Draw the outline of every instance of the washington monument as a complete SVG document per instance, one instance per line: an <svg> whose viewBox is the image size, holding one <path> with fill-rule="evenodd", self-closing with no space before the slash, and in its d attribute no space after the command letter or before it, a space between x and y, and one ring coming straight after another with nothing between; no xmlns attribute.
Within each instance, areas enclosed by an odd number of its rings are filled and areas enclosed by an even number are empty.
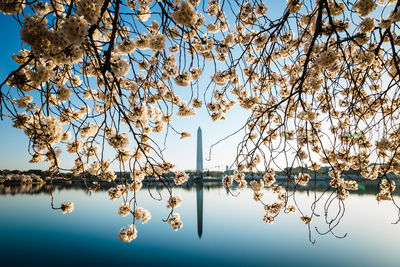
<svg viewBox="0 0 400 267"><path fill-rule="evenodd" d="M200 127L199 127L197 131L197 152L196 169L198 171L203 172L203 159L202 142L202 131Z"/></svg>

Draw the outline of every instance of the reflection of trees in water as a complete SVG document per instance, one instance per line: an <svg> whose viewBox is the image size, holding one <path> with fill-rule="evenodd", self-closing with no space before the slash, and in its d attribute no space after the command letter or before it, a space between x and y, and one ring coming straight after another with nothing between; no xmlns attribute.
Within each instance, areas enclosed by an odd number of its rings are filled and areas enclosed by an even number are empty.
<svg viewBox="0 0 400 267"><path fill-rule="evenodd" d="M27 194L36 194L47 191L49 190L47 188L50 186L45 184L42 183L38 184L14 184L16 185L9 184L11 185L4 184L0 184L0 194L5 195Z"/></svg>
<svg viewBox="0 0 400 267"><path fill-rule="evenodd" d="M42 183L38 184L0 184L0 194L3 195L32 194L30 195L46 193L44 194L50 194L50 192L57 190L67 190L71 191L76 190L81 190L87 193L88 191L84 185L78 184L58 184L54 185Z"/></svg>
<svg viewBox="0 0 400 267"><path fill-rule="evenodd" d="M51 184L41 184L0 184L0 194L4 195L29 194L50 193L52 186L54 190L81 190L87 194L91 193L84 184L78 183L69 184L63 183L50 185ZM353 191L352 194L363 195L372 195L375 197L380 190L378 185L372 181L366 181L362 183L357 191ZM315 185L309 185L305 187L296 187L296 191L303 192L325 192L329 186L329 181L321 180ZM209 181L207 182L201 182L203 190L209 192L215 189L221 189L225 190L225 187L219 181ZM161 191L168 188L161 183L151 182L153 183L144 182L141 190L151 189L149 190ZM192 192L196 191L199 186L199 182L192 182L178 187L182 190ZM112 183L105 183L100 186L100 191L106 191L114 186ZM400 195L400 190L396 190L391 194L396 195ZM295 186L291 185L288 189L293 190ZM234 191L238 186L230 188ZM267 192L272 190L265 188Z"/></svg>

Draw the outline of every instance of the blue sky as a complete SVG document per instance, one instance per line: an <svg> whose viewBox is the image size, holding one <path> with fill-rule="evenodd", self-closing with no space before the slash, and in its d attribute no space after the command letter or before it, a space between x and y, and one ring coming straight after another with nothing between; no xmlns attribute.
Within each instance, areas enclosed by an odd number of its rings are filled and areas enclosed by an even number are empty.
<svg viewBox="0 0 400 267"><path fill-rule="evenodd" d="M37 168L39 167L28 163L30 158L27 150L28 144L28 140L22 131L12 128L11 122L7 117L0 121L0 169L24 169ZM9 72L16 68L17 65L11 58L12 53L16 53L21 46L21 41L19 41L19 24L10 16L6 16L0 13L0 25L3 25L0 29L1 35L3 39L1 43L0 64L0 78L2 82Z"/></svg>
<svg viewBox="0 0 400 267"><path fill-rule="evenodd" d="M197 110L197 116L186 118L176 117L173 123L174 128L178 131L186 130L192 133L192 137L182 140L179 139L180 136L171 131L167 139L167 145L164 154L165 160L172 162L176 165L177 169L195 169L196 157L196 133L199 126L203 129L203 149L204 157L208 159L208 157L211 145L215 143L241 128L250 114L249 112L237 105L228 112L225 121L212 122L205 108ZM5 118L0 124L0 169L19 169L23 170L32 169L46 169L48 165L43 163L35 164L29 163L30 157L28 150L28 140L24 135L22 130L12 128L10 119ZM7 16L0 14L0 23L4 26L0 28L0 34L7 37L1 44L0 63L0 80L4 80L7 74L17 67L16 63L11 59L11 55L17 52L21 47L21 42L19 39L19 25L11 16ZM235 158L237 145L243 139L243 134L239 133L213 147L211 161L203 160L205 169L224 170L226 165L231 165ZM268 15L270 19L275 19L281 15L286 6L286 1L264 1L268 7ZM204 76L203 81L198 85L202 90L207 85L213 69L208 66L203 72ZM177 93L182 99L187 101L190 97L190 89L177 86L175 88ZM74 159L65 152L60 158L67 166L72 167ZM236 14L227 14L231 28L234 23ZM162 147L165 129L163 133L155 138ZM109 157L114 156L110 152Z"/></svg>
<svg viewBox="0 0 400 267"><path fill-rule="evenodd" d="M164 154L165 159L174 163L178 169L194 169L196 160L196 133L199 126L203 129L203 149L204 157L208 158L209 149L212 144L232 133L242 126L246 119L245 112L239 107L234 107L228 114L226 121L212 122L204 108L197 110L197 116L188 118L177 118L173 124L176 130L180 131L186 130L192 133L192 137L182 140L174 133L170 133L167 139L167 148ZM10 118L4 118L0 122L0 169L19 169L23 170L34 169L46 169L47 164L44 163L34 164L29 163L30 157L28 150L28 146L29 142L22 130L13 128ZM0 28L0 34L7 37L1 44L0 63L0 78L2 82L9 72L17 68L17 64L11 59L11 55L16 52L21 48L21 42L19 39L19 25L11 16L7 16L0 14L0 23L4 26ZM241 138L239 134L221 143L213 149L211 161L204 160L204 167L210 169L224 169L227 164L231 165L234 159L237 144ZM61 159L68 163L71 167L73 159L65 154ZM164 144L162 143L165 131L157 139L160 145ZM189 90L186 88L175 87L180 95L180 90ZM183 91L183 95L188 94ZM210 72L205 74L209 76ZM188 100L184 97L181 98Z"/></svg>

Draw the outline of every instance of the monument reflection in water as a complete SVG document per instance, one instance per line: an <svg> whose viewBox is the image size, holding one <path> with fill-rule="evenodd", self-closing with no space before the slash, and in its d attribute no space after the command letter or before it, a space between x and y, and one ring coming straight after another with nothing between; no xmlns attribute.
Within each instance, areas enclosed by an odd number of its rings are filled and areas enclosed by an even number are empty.
<svg viewBox="0 0 400 267"><path fill-rule="evenodd" d="M196 188L196 193L197 211L197 229L199 238L201 239L203 228L203 182L200 177L200 180L198 181L197 182L195 186Z"/></svg>
<svg viewBox="0 0 400 267"><path fill-rule="evenodd" d="M199 238L201 238L203 229L203 183L202 176L203 168L202 135L202 131L200 127L199 127L197 131L197 151L196 156L197 154L196 163L196 170L200 173L201 173L200 177L195 182L196 192L197 214L197 229Z"/></svg>

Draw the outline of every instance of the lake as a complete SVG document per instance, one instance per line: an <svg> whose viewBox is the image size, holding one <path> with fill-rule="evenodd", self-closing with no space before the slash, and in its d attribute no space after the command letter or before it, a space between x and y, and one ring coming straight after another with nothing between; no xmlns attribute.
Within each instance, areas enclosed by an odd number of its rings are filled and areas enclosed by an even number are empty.
<svg viewBox="0 0 400 267"><path fill-rule="evenodd" d="M68 200L74 202L75 209L72 213L62 214L61 210L51 209L51 199L48 186L44 185L9 187L0 185L0 248L1 266L58 266L62 265L105 266L127 265L174 266L265 266L269 265L290 266L400 266L400 224L390 224L397 220L397 211L391 201L377 203L374 193L352 193L345 201L346 212L334 232L338 237L331 234L321 235L315 230L323 231L327 229L323 212L323 203L318 204L317 211L321 216L313 218L310 228L301 221L299 212L279 215L273 224L263 223L264 207L254 200L252 189L243 190L237 197L230 195L225 188L219 185L189 186L175 189L174 195L179 194L183 200L182 204L174 210L181 215L183 226L179 231L173 231L170 225L163 221L168 217L169 211L166 207L168 192L161 186L152 186L151 191L155 197L159 193L164 197L162 201L153 200L146 188L140 190L137 195L137 205L150 211L153 218L146 224L136 223L138 234L137 238L131 242L121 242L118 237L119 229L132 223L132 216L122 217L118 215L118 207L123 202L119 199L111 201L106 190L92 192L75 185L56 186L53 192L55 207ZM314 192L298 191L295 197L304 213L308 213L315 196ZM264 198L267 202L274 201L275 197L269 189L264 189ZM315 244L310 243L310 239L315 240ZM323 192L316 192L317 196Z"/></svg>

